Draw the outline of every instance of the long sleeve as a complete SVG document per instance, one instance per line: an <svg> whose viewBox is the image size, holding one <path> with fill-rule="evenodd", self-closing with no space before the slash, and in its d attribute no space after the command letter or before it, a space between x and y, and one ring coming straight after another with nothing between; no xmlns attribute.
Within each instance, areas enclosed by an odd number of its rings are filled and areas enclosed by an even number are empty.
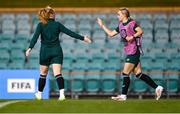
<svg viewBox="0 0 180 114"><path fill-rule="evenodd" d="M33 36L31 40L29 48L31 48L32 49L36 43L38 39L41 32L41 26L40 22L37 26L37 27Z"/></svg>
<svg viewBox="0 0 180 114"><path fill-rule="evenodd" d="M60 31L72 37L80 40L84 40L84 37L70 30L60 23L59 22L59 27Z"/></svg>

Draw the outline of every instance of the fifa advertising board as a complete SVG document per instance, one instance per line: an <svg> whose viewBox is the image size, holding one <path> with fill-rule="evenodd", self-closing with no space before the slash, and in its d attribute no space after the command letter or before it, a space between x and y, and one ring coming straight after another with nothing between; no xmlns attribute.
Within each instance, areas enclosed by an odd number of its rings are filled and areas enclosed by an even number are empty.
<svg viewBox="0 0 180 114"><path fill-rule="evenodd" d="M39 77L39 71L37 70L0 70L0 99L34 99L34 95L37 90ZM48 99L49 97L49 82L47 78L46 83L46 85L43 92L43 99Z"/></svg>

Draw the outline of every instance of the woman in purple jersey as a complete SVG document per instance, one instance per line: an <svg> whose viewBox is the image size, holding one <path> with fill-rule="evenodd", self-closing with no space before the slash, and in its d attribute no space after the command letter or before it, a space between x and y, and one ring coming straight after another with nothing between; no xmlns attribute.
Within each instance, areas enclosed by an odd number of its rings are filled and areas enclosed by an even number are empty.
<svg viewBox="0 0 180 114"><path fill-rule="evenodd" d="M121 101L125 101L127 98L127 94L130 82L130 78L129 76L132 71L136 76L136 77L141 79L142 80L150 86L155 89L156 99L157 101L161 96L161 94L163 90L163 88L162 86L158 86L148 75L142 73L141 62L140 64L141 45L141 37L143 33L143 31L141 27L136 23L136 21L131 18L130 19L130 14L128 9L126 8L122 8L118 10L117 15L119 22L118 26L115 30L111 30L106 27L100 18L97 18L97 22L102 29L108 34L108 36L112 37L118 34L120 34L121 40L123 41L124 45L124 51L126 56L125 61L124 67L122 73L123 78L122 93L119 95L115 97L112 97L113 100Z"/></svg>

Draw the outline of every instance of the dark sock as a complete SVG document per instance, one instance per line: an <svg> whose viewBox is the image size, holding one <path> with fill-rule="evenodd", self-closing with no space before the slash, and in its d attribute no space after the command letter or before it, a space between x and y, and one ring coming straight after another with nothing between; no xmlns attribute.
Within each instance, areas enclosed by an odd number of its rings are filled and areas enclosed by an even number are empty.
<svg viewBox="0 0 180 114"><path fill-rule="evenodd" d="M129 75L128 75L124 73L122 73L123 77L123 82L122 89L122 93L123 95L127 95L128 90L130 82L130 78Z"/></svg>
<svg viewBox="0 0 180 114"><path fill-rule="evenodd" d="M153 88L156 89L158 86L148 75L141 73L137 75L136 76L136 77L142 80Z"/></svg>
<svg viewBox="0 0 180 114"><path fill-rule="evenodd" d="M46 75L40 75L39 81L38 84L38 91L42 92L45 86L46 82Z"/></svg>
<svg viewBox="0 0 180 114"><path fill-rule="evenodd" d="M56 78L57 83L60 91L61 88L62 89L64 89L64 77L63 79L62 74L57 75L55 76Z"/></svg>

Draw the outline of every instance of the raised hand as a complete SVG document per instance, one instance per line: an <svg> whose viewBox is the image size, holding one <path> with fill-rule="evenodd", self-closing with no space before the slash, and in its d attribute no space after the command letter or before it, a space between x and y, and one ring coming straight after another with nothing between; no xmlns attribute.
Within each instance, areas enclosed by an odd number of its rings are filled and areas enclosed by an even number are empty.
<svg viewBox="0 0 180 114"><path fill-rule="evenodd" d="M102 20L99 18L97 18L97 22L101 28L103 25L104 25Z"/></svg>
<svg viewBox="0 0 180 114"><path fill-rule="evenodd" d="M91 40L88 36L84 36L84 42L89 43L93 42Z"/></svg>

